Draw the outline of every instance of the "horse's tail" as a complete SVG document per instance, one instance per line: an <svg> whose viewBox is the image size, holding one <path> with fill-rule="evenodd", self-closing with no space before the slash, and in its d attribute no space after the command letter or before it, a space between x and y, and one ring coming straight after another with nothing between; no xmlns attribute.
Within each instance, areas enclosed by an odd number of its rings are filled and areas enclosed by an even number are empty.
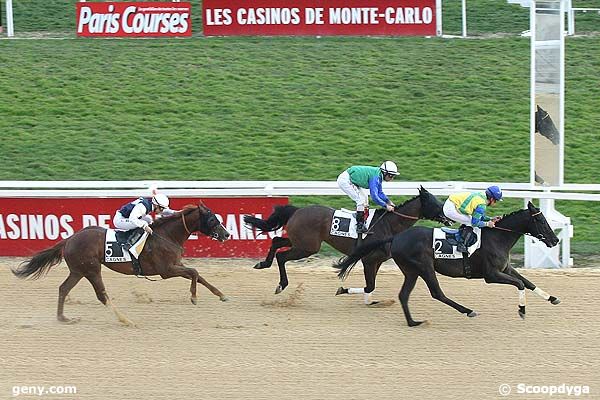
<svg viewBox="0 0 600 400"><path fill-rule="evenodd" d="M334 268L339 269L338 276L341 280L345 280L349 274L352 269L360 259L375 250L392 241L393 240L393 236L386 239L376 241L362 245L357 248L349 255L341 258L335 263L333 265Z"/></svg>
<svg viewBox="0 0 600 400"><path fill-rule="evenodd" d="M34 255L31 259L20 264L18 268L12 270L13 274L22 279L29 278L35 280L47 274L47 273L51 267L61 262L63 258L63 249L68 239L65 239L50 248L44 250Z"/></svg>
<svg viewBox="0 0 600 400"><path fill-rule="evenodd" d="M275 206L273 213L265 220L248 215L244 216L244 222L250 226L264 232L274 231L285 226L291 217L299 208L291 205L286 205L282 206Z"/></svg>

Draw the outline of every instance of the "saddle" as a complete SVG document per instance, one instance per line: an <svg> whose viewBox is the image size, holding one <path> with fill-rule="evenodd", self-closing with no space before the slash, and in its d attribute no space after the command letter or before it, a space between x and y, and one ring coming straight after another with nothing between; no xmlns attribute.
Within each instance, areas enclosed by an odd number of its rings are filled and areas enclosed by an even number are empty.
<svg viewBox="0 0 600 400"><path fill-rule="evenodd" d="M125 247L133 245L136 241L140 239L144 232L143 228L136 228L136 229L125 231L115 230L115 234L117 242L122 246Z"/></svg>
<svg viewBox="0 0 600 400"><path fill-rule="evenodd" d="M473 228L473 233L466 244L468 252L463 254L462 252L457 251L456 247L461 239L461 230L443 227L441 228L434 228L433 241L434 259L462 259L463 269L464 276L469 280L472 276L471 266L468 259L481 245L481 228Z"/></svg>
<svg viewBox="0 0 600 400"><path fill-rule="evenodd" d="M356 231L356 221L355 212L347 209L340 209L335 211L331 222L330 235L346 237L357 239L359 235ZM370 212L365 223L365 227L369 227L376 212ZM362 234L361 237L366 237L366 234Z"/></svg>
<svg viewBox="0 0 600 400"><path fill-rule="evenodd" d="M140 263L138 259L139 255L132 247L137 242L144 236L145 232L141 227L127 231L115 230L109 229L106 234L105 253L105 262L132 262L134 274L138 276L143 275L143 271Z"/></svg>
<svg viewBox="0 0 600 400"><path fill-rule="evenodd" d="M454 246L458 245L461 240L461 230L453 228L441 227L441 230L446 233L446 239L449 245ZM466 247L470 247L476 243L478 239L476 235L472 235L469 240L465 243Z"/></svg>

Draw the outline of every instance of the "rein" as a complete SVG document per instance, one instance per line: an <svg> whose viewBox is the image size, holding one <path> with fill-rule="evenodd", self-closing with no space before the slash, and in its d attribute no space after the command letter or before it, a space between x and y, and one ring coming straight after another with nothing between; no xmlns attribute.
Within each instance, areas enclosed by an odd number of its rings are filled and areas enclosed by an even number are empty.
<svg viewBox="0 0 600 400"><path fill-rule="evenodd" d="M397 215L408 219L414 220L418 220L421 218L400 213L394 210L394 211L391 212ZM383 215L385 215L384 213Z"/></svg>
<svg viewBox="0 0 600 400"><path fill-rule="evenodd" d="M183 251L184 249L183 247L157 233L154 232L154 233L150 236L155 237L163 241L170 246L179 250Z"/></svg>
<svg viewBox="0 0 600 400"><path fill-rule="evenodd" d="M504 231L517 233L523 235L534 237L538 239L540 239L539 237L535 236L530 233L526 232L523 232L506 228L495 226L494 225L493 229L503 230ZM541 211L531 215L533 217L538 215L541 214Z"/></svg>
<svg viewBox="0 0 600 400"><path fill-rule="evenodd" d="M383 217L385 216L388 211L387 211L383 213L382 213L378 219L370 225L367 231L367 233L371 231L371 230L376 224L380 222ZM392 213L405 218L413 220L420 220L418 219L420 218L407 215L394 211L392 211Z"/></svg>

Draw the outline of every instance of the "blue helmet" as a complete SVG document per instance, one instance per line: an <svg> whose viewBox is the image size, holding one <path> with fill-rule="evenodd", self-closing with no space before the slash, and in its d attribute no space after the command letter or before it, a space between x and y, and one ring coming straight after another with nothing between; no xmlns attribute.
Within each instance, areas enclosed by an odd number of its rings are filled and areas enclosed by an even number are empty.
<svg viewBox="0 0 600 400"><path fill-rule="evenodd" d="M497 186L493 185L493 186L488 187L485 192L487 197L495 199L497 201L502 201L502 193L501 189Z"/></svg>

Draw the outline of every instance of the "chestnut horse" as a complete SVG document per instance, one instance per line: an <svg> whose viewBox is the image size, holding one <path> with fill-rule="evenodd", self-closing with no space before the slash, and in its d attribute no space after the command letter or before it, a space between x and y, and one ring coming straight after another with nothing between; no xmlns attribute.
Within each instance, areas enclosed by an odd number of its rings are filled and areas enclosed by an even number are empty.
<svg viewBox="0 0 600 400"><path fill-rule="evenodd" d="M264 232L274 231L286 225L288 238L275 237L272 241L270 250L265 260L256 264L254 268L258 269L269 268L276 256L280 275L280 280L275 292L277 295L289 285L285 265L287 261L298 260L319 252L322 242L326 242L337 250L347 255L351 254L356 245L357 239L330 235L332 219L335 209L328 207L316 205L300 208L288 205L276 207L274 212L265 220L249 216L244 216L244 221L250 226ZM447 224L451 223L443 214L443 205L437 198L421 186L418 195L395 207L394 211L388 212L384 209L377 209L368 231L369 235L362 241L365 243L384 238L405 230L423 218ZM364 272L366 287L362 288L339 289L337 294L364 294L366 305L378 304L371 301L370 295L374 291L377 272L381 264L390 258L389 249L382 249L367 256L363 259ZM291 247L290 249L277 253L278 248Z"/></svg>
<svg viewBox="0 0 600 400"><path fill-rule="evenodd" d="M114 271L128 275L134 275L132 262L107 263L104 257L106 228L91 226L83 229L52 247L35 254L31 259L21 264L13 273L20 278L38 279L46 274L52 266L59 264L64 257L70 272L66 279L59 287L57 318L60 322L73 323L80 319L68 319L63 313L65 298L73 287L84 277L91 283L100 302L112 309L121 322L130 326L136 326L115 308L106 292L101 273L102 264ZM230 235L217 218L205 205L201 203L197 206L191 205L187 206L181 211L169 216L158 219L151 225L153 233L148 239L139 259L146 276L159 275L164 279L180 276L191 280L191 302L196 305L196 283L200 282L223 301L228 300L217 288L211 285L199 275L196 269L183 266L181 260L183 252L183 244L193 232L198 231L222 242L228 239Z"/></svg>

